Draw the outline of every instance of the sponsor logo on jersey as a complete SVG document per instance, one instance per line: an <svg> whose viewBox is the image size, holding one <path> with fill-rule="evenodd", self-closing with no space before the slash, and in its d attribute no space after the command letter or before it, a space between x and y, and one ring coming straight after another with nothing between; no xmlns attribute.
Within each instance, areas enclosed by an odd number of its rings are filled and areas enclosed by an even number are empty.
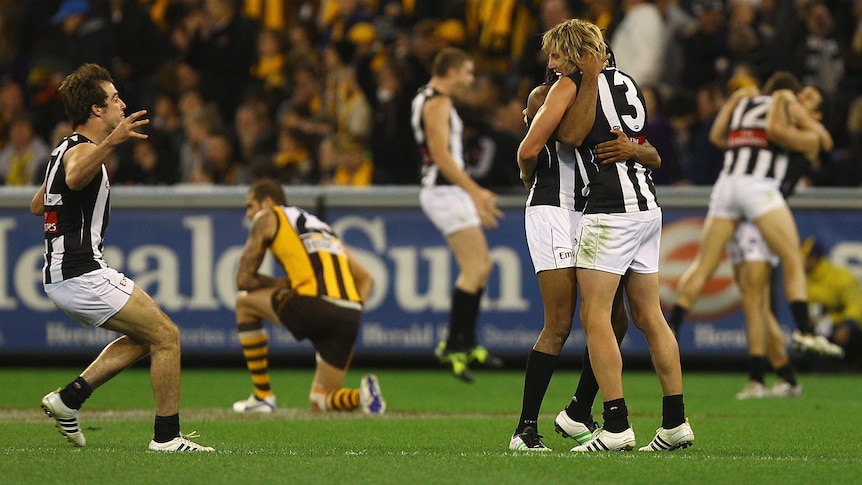
<svg viewBox="0 0 862 485"><path fill-rule="evenodd" d="M56 234L58 231L58 217L56 211L46 211L44 215L44 232L47 234Z"/></svg>

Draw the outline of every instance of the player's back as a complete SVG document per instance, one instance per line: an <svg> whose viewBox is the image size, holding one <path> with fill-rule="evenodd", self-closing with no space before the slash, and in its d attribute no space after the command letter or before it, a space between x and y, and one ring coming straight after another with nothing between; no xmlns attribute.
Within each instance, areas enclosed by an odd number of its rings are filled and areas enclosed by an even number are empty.
<svg viewBox="0 0 862 485"><path fill-rule="evenodd" d="M299 295L321 297L359 302L360 298L349 264L346 248L330 226L312 214L300 208L291 206L275 206L274 210L279 220L279 228L270 246L270 250L282 266L290 281L291 285Z"/></svg>
<svg viewBox="0 0 862 485"><path fill-rule="evenodd" d="M599 74L595 121L584 141L577 149L576 155L584 166L589 181L587 187L588 199L584 213L626 213L650 210L659 207L650 170L633 160L623 162L604 164L593 153L597 144L611 140L616 136L610 130L620 130L638 144L645 142L648 116L643 95L635 80L620 70L610 66ZM572 78L580 88L580 74Z"/></svg>

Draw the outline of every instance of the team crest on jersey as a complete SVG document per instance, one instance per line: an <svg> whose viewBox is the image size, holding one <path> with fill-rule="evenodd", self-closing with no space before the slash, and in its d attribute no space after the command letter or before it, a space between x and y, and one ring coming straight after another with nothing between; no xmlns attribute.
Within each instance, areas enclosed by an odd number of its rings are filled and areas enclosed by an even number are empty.
<svg viewBox="0 0 862 485"><path fill-rule="evenodd" d="M57 212L53 211L46 211L44 215L44 232L48 234L56 234L58 231L58 219Z"/></svg>

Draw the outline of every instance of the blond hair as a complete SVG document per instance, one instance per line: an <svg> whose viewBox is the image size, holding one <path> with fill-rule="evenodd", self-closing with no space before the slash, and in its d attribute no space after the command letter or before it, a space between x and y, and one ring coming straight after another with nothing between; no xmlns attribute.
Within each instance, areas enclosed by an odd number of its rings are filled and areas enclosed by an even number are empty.
<svg viewBox="0 0 862 485"><path fill-rule="evenodd" d="M570 19L562 22L545 32L542 41L542 50L549 55L555 55L562 61L563 65L559 66L561 72L567 74L580 66L582 56L590 53L600 56L606 55L607 49L601 30L594 23L581 19Z"/></svg>

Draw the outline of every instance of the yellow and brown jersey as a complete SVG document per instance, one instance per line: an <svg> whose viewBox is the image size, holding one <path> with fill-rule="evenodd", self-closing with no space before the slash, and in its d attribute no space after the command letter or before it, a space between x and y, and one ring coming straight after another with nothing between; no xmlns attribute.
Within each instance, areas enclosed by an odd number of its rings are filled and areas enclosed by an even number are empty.
<svg viewBox="0 0 862 485"><path fill-rule="evenodd" d="M325 298L360 303L360 297L352 274L350 270L346 249L331 227L312 214L296 207L288 206L277 206L273 208L278 218L279 224L278 229L269 249L285 271L292 287L298 295Z"/></svg>

